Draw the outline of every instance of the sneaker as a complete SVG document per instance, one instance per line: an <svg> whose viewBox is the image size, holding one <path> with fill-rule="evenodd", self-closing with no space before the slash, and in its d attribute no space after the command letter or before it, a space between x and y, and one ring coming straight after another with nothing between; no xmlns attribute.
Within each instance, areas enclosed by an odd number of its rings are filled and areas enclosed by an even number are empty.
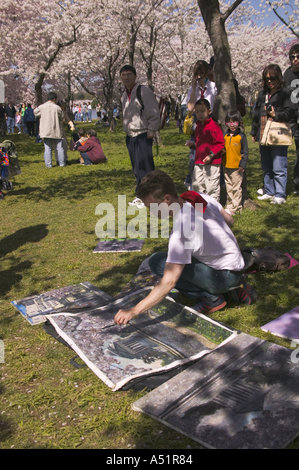
<svg viewBox="0 0 299 470"><path fill-rule="evenodd" d="M269 203L274 204L285 204L286 202L286 200L284 198L280 197L274 197L272 201Z"/></svg>
<svg viewBox="0 0 299 470"><path fill-rule="evenodd" d="M128 204L132 206L136 206L139 209L143 208L144 206L145 208L144 204L140 198L135 198L133 201L128 203Z"/></svg>
<svg viewBox="0 0 299 470"><path fill-rule="evenodd" d="M295 189L293 192L294 195L299 195L299 189Z"/></svg>
<svg viewBox="0 0 299 470"><path fill-rule="evenodd" d="M265 189L261 188L257 190L257 194L262 195L264 194L264 190Z"/></svg>
<svg viewBox="0 0 299 470"><path fill-rule="evenodd" d="M257 293L253 287L246 283L243 286L236 289L236 292L240 303L245 303L243 304L249 305L255 302L258 296Z"/></svg>
<svg viewBox="0 0 299 470"><path fill-rule="evenodd" d="M271 202L274 198L275 197L268 194L264 194L260 196L258 196L259 201L260 200L271 200Z"/></svg>
<svg viewBox="0 0 299 470"><path fill-rule="evenodd" d="M0 191L0 200L3 200L4 198L4 193L3 195L2 191Z"/></svg>
<svg viewBox="0 0 299 470"><path fill-rule="evenodd" d="M221 295L214 301L206 298L202 298L200 301L195 304L193 308L199 312L199 313L208 314L212 313L219 310L223 308L227 305L227 303L223 295Z"/></svg>

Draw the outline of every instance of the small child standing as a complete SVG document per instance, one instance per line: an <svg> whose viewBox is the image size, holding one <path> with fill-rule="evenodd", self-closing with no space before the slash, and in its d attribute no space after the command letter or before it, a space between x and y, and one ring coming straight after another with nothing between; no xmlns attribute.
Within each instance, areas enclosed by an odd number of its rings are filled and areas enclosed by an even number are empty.
<svg viewBox="0 0 299 470"><path fill-rule="evenodd" d="M248 158L248 145L246 136L241 129L241 115L239 111L235 110L231 110L227 112L225 120L228 129L226 135L224 136L225 144L225 154L223 160L224 173L227 195L226 212L233 216L234 215L242 210L242 183Z"/></svg>
<svg viewBox="0 0 299 470"><path fill-rule="evenodd" d="M16 125L18 129L19 132L17 133L19 134L23 133L21 131L21 114L18 110L16 113Z"/></svg>
<svg viewBox="0 0 299 470"><path fill-rule="evenodd" d="M195 158L195 162L192 179L192 189L197 192L205 193L213 197L220 203L220 180L222 157L222 152L224 148L224 139L222 131L219 125L210 117L211 113L210 104L208 100L204 99L200 99L195 104L195 113L198 120L196 124L195 133L195 143L190 140L185 143L191 148L196 148Z"/></svg>

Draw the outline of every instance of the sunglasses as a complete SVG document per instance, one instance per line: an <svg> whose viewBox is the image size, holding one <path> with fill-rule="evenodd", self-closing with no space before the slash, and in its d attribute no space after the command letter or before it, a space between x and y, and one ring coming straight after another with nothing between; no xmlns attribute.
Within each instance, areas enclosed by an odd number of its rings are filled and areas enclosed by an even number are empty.
<svg viewBox="0 0 299 470"><path fill-rule="evenodd" d="M229 127L234 126L232 127L237 127L239 126L239 122L235 121L233 122L226 122L226 126Z"/></svg>
<svg viewBox="0 0 299 470"><path fill-rule="evenodd" d="M267 77L266 76L265 81L271 81L272 82L278 80L278 77L276 76L269 76L271 77Z"/></svg>
<svg viewBox="0 0 299 470"><path fill-rule="evenodd" d="M295 55L291 55L290 58L292 60L299 59L299 54L293 54Z"/></svg>

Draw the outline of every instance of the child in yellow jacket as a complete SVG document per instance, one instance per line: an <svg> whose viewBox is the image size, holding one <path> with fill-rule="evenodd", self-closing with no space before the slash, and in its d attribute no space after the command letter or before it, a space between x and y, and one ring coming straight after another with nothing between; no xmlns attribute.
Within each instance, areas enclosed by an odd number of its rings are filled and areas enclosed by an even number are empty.
<svg viewBox="0 0 299 470"><path fill-rule="evenodd" d="M226 186L227 195L226 212L233 216L234 215L242 210L242 183L248 158L248 145L246 136L241 129L241 114L236 110L231 110L227 112L225 120L228 129L226 135L224 136L225 144L225 154L223 158L224 175Z"/></svg>

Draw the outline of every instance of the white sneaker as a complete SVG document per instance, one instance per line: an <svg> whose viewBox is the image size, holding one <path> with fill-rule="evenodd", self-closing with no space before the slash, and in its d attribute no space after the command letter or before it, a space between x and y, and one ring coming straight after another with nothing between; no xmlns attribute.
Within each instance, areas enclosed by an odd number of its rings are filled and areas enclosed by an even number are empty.
<svg viewBox="0 0 299 470"><path fill-rule="evenodd" d="M275 197L267 194L265 194L257 197L259 198L257 199L262 200L271 200L271 202L274 198Z"/></svg>
<svg viewBox="0 0 299 470"><path fill-rule="evenodd" d="M133 201L128 203L128 204L132 206L136 206L139 210L140 209L144 207L146 206L144 204L140 198L135 198Z"/></svg>
<svg viewBox="0 0 299 470"><path fill-rule="evenodd" d="M286 200L284 198L280 197L274 197L274 198L271 202L271 204L285 204L286 202Z"/></svg>
<svg viewBox="0 0 299 470"><path fill-rule="evenodd" d="M265 189L261 188L257 190L257 194L262 195L264 194L264 190Z"/></svg>

